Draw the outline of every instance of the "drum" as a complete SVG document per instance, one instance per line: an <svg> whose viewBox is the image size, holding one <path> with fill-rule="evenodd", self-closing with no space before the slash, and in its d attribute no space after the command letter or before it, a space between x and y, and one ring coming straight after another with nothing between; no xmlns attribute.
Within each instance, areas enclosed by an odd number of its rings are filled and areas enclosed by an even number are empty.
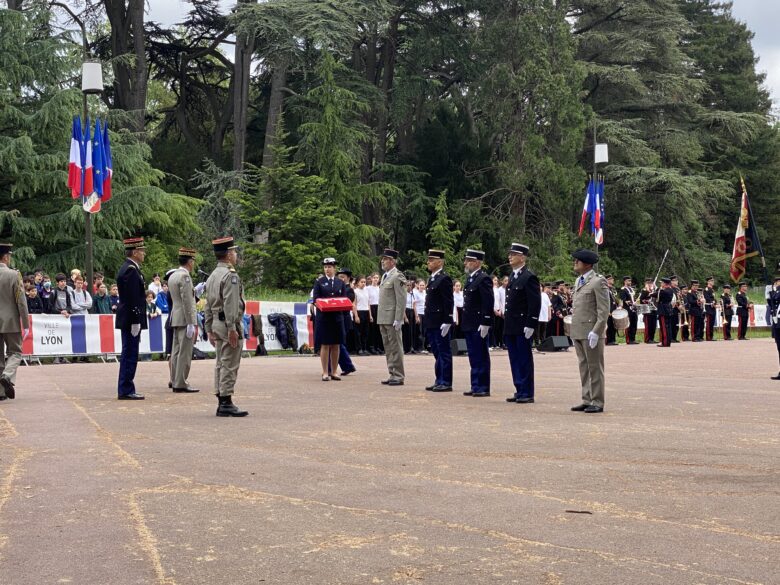
<svg viewBox="0 0 780 585"><path fill-rule="evenodd" d="M571 315L567 315L563 317L563 323L564 333L566 336L570 336L570 332L572 321L572 317Z"/></svg>
<svg viewBox="0 0 780 585"><path fill-rule="evenodd" d="M614 325L616 330L626 330L629 326L629 318L628 311L624 309L617 309L611 313L613 319Z"/></svg>
<svg viewBox="0 0 780 585"><path fill-rule="evenodd" d="M646 304L640 304L636 305L637 314L645 315L650 313L656 310L656 306L652 303Z"/></svg>

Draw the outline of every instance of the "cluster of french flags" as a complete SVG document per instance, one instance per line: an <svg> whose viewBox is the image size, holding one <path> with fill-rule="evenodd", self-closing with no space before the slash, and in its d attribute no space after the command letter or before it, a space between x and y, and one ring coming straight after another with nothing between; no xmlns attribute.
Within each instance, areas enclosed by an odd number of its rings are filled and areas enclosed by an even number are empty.
<svg viewBox="0 0 780 585"><path fill-rule="evenodd" d="M595 177L591 176L588 182L578 235L582 235L588 216L590 216L591 232L597 245L602 245L604 240L604 176L598 176Z"/></svg>
<svg viewBox="0 0 780 585"><path fill-rule="evenodd" d="M68 179L67 184L74 199L81 197L84 209L91 213L97 213L101 207L101 203L110 200L112 192L111 184L113 174L111 150L107 122L103 122L102 129L100 119L96 119L93 133L90 137L90 120L86 120L83 130L80 116L75 116L73 120L72 136L70 150Z"/></svg>

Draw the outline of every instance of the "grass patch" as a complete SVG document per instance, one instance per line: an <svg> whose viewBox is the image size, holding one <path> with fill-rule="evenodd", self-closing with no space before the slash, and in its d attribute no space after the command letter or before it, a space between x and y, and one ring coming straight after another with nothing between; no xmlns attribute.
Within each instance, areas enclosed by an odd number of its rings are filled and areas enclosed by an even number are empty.
<svg viewBox="0 0 780 585"><path fill-rule="evenodd" d="M257 286L246 289L245 294L245 298L252 300L283 302L289 302L304 303L308 301L309 291L292 291L261 286Z"/></svg>

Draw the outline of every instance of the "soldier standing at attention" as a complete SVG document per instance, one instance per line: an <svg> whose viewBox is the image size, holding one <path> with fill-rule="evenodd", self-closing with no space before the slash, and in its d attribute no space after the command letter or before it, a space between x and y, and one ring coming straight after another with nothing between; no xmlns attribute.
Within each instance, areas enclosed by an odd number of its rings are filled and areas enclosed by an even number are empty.
<svg viewBox="0 0 780 585"><path fill-rule="evenodd" d="M618 296L614 286L614 276L610 274L605 276L608 287L609 297L609 314L607 322L606 337L606 345L618 345L616 339L617 331L615 327L613 317L612 319L612 314L618 307Z"/></svg>
<svg viewBox="0 0 780 585"><path fill-rule="evenodd" d="M655 310L644 313L643 317L644 323L644 342L647 344L654 343L655 338L655 334L658 318L657 305ZM656 293L653 279L649 277L645 279L645 288L640 292L639 301L641 305L648 305L652 303Z"/></svg>
<svg viewBox="0 0 780 585"><path fill-rule="evenodd" d="M399 252L389 248L384 250L381 259L381 265L384 272L381 278L379 288L379 301L377 319L383 342L389 377L380 383L391 386L403 386L405 377L403 357L402 329L406 304L406 277L396 268Z"/></svg>
<svg viewBox="0 0 780 585"><path fill-rule="evenodd" d="M738 340L747 340L746 336L748 327L749 315L749 309L752 304L749 301L747 294L747 282L739 282L739 291L736 295L738 326Z"/></svg>
<svg viewBox="0 0 780 585"><path fill-rule="evenodd" d="M168 278L168 293L173 301L169 316L169 320L173 333L172 349L170 358L172 389L174 393L192 393L200 391L190 386L187 381L191 367L192 353L196 331L197 316L195 302L195 295L191 274L194 269L196 252L192 249L183 247L179 249L179 268L171 272Z"/></svg>
<svg viewBox="0 0 780 585"><path fill-rule="evenodd" d="M636 334L638 322L638 315L636 309L636 303L635 292L633 286L633 280L631 276L623 276L623 286L620 291L619 296L622 301L622 306L628 312L629 320L629 326L625 333L626 345L636 344Z"/></svg>
<svg viewBox="0 0 780 585"><path fill-rule="evenodd" d="M147 329L146 304L146 289L140 267L145 258L145 245L142 236L123 240L126 260L118 272L116 279L120 299L116 310L115 328L120 329L122 346L119 363L118 400L143 400L144 396L136 392L134 381L138 360L141 330Z"/></svg>
<svg viewBox="0 0 780 585"><path fill-rule="evenodd" d="M10 267L13 244L7 243L0 243L0 368L2 372L0 379L0 401L15 398L15 384L16 370L21 362L22 348L22 343L29 333L29 322L27 300L22 283L22 275Z"/></svg>
<svg viewBox="0 0 780 585"><path fill-rule="evenodd" d="M428 251L427 263L428 269L431 273L426 289L424 321L426 337L435 359L435 379L433 384L426 387L426 390L436 392L451 392L453 381L452 354L450 343L450 330L452 326L454 305L453 284L451 277L444 271L445 251L432 249Z"/></svg>
<svg viewBox="0 0 780 585"><path fill-rule="evenodd" d="M716 302L714 282L714 277L711 276L706 279L706 286L703 292L705 304L705 339L708 341L714 341L714 326L716 318Z"/></svg>
<svg viewBox="0 0 780 585"><path fill-rule="evenodd" d="M721 298L723 337L725 341L732 340L731 331L731 327L732 319L734 314L733 303L731 296L731 286L726 283L723 287L723 295L722 293Z"/></svg>
<svg viewBox="0 0 780 585"><path fill-rule="evenodd" d="M657 308L660 343L657 347L670 347L672 342L672 330L673 309L672 304L674 296L670 278L661 278L661 287L657 293Z"/></svg>
<svg viewBox="0 0 780 585"><path fill-rule="evenodd" d="M465 335L468 355L471 370L470 383L470 391L464 392L464 396L483 397L490 396L490 367L489 342L488 335L493 322L493 315L494 299L492 281L489 275L482 270L482 265L485 255L483 251L467 249L464 261L464 267L468 275L464 290L464 298L463 321L461 328Z"/></svg>
<svg viewBox="0 0 780 585"><path fill-rule="evenodd" d="M767 310L770 311L770 319L772 335L775 341L778 353L778 357L780 360L780 274L776 274L773 280L773 285L767 289L767 302L768 300ZM770 378L774 380L780 380L780 370L777 375Z"/></svg>
<svg viewBox="0 0 780 585"><path fill-rule="evenodd" d="M232 400L243 347L243 316L245 306L241 282L235 269L238 253L233 237L228 236L211 241L218 263L206 282L205 328L210 342L216 349L215 380L215 392L219 403L216 413L217 417L241 417L249 415L247 411L239 410Z"/></svg>

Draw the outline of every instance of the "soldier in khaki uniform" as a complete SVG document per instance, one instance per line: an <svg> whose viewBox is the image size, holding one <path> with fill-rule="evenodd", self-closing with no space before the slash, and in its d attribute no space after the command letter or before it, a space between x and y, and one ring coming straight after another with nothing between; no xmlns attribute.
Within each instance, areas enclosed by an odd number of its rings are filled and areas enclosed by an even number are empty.
<svg viewBox="0 0 780 585"><path fill-rule="evenodd" d="M169 292L172 303L169 316L170 324L173 331L173 338L170 362L172 389L174 393L192 393L200 391L190 386L187 381L191 365L193 345L195 340L197 319L194 288L190 274L194 271L196 251L182 246L179 250L179 268L170 273L168 280Z"/></svg>
<svg viewBox="0 0 780 585"><path fill-rule="evenodd" d="M384 346L389 374L389 378L382 381L382 384L397 386L403 385L405 377L403 359L402 330L406 304L406 277L397 269L396 264L399 253L391 249L385 249L381 258L382 269L385 271L380 281L379 302L377 316L377 323L380 329Z"/></svg>
<svg viewBox="0 0 780 585"><path fill-rule="evenodd" d="M587 413L603 413L605 388L604 369L604 352L607 322L610 306L610 294L606 279L593 270L593 266L600 259L595 252L588 250L577 250L574 254L574 271L578 274L573 297L573 309L570 336L574 344L579 364L582 389L582 404L571 408L572 411L579 411Z"/></svg>
<svg viewBox="0 0 780 585"><path fill-rule="evenodd" d="M213 247L218 263L206 282L205 328L211 343L216 349L215 382L215 390L219 403L216 415L226 417L242 417L248 415L247 411L239 410L232 402L233 395L243 347L243 317L245 305L240 279L234 267L237 260L237 248L232 237L224 237L212 241Z"/></svg>
<svg viewBox="0 0 780 585"><path fill-rule="evenodd" d="M22 342L29 333L29 322L27 301L22 282L21 274L10 266L13 245L8 243L0 243L0 368L2 372L0 379L0 401L15 398L15 384L16 370L21 362Z"/></svg>

